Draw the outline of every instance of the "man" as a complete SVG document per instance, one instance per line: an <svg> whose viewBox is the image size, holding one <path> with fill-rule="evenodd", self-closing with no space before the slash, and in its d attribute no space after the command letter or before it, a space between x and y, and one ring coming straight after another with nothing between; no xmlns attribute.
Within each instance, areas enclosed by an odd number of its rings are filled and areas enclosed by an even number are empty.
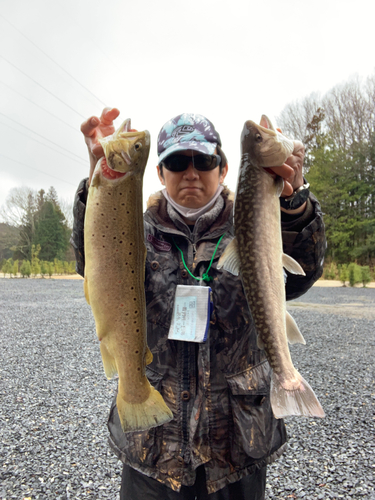
<svg viewBox="0 0 375 500"><path fill-rule="evenodd" d="M223 184L228 168L219 135L211 122L201 115L183 114L167 122L158 135L158 175L164 189L151 197L144 217L145 239L147 250L145 281L148 344L153 354L153 361L145 370L151 383L162 395L174 416L171 422L145 432L123 433L114 400L109 417L110 445L124 464L120 498L130 500L160 499L262 500L265 493L266 465L275 460L285 450L286 434L284 422L273 417L269 397L270 369L264 353L257 345L257 336L240 278L217 268L218 259L234 235L233 220L233 195ZM325 242L321 210L315 197L307 192L302 173L304 147L296 141L295 150L284 166L269 170L270 175L279 174L286 180L282 197L293 195L293 203L283 200L282 223L284 250L302 265L307 276L288 276L286 287L287 299L295 298L302 294L321 276ZM200 284L212 288L213 307L207 339L200 343L168 339L177 284L189 286ZM114 132L113 121L120 113L116 108L104 110L100 118L92 117L81 126L90 154L90 179L81 183L77 192L74 210L75 221L72 239L76 252L78 273L84 274L83 221L88 187L96 162L104 154L97 139Z"/></svg>

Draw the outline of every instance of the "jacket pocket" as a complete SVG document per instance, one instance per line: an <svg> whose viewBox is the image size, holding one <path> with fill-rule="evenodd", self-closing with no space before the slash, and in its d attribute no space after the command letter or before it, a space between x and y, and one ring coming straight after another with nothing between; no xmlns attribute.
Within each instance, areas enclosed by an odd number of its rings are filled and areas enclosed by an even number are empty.
<svg viewBox="0 0 375 500"><path fill-rule="evenodd" d="M145 464L152 467L160 453L160 448L162 441L162 426L157 427L144 431L139 431L123 433L116 405L117 391L113 399L107 423L111 438L117 449L121 451L119 455L124 454L128 463ZM161 393L162 389L162 382L163 376L146 366L146 375L151 385Z"/></svg>
<svg viewBox="0 0 375 500"><path fill-rule="evenodd" d="M244 461L248 457L258 460L267 456L272 447L274 420L270 403L269 388L271 372L270 365L266 359L258 364L246 370L234 375L227 376L227 381L229 388L229 395L233 421L233 429L231 439L231 454L234 464L239 465L243 465Z"/></svg>

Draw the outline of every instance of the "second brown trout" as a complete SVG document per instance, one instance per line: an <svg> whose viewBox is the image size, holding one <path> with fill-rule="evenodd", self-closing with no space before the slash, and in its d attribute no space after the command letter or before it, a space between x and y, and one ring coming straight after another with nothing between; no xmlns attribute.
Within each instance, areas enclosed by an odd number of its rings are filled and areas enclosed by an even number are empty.
<svg viewBox="0 0 375 500"><path fill-rule="evenodd" d="M145 366L153 360L146 341L146 312L144 280L146 249L144 242L142 195L143 177L149 153L150 139L148 132L129 131L131 120L127 120L114 134L101 140L105 155L97 164L89 190L85 219L85 295L94 315L105 373L108 378L119 375L117 408L123 432L143 430L163 424L171 420L173 416L160 394L150 384L145 374Z"/></svg>
<svg viewBox="0 0 375 500"><path fill-rule="evenodd" d="M263 115L260 126L251 121L246 121L241 138L241 162L236 194L234 219L236 236L228 246L219 261L218 268L222 267L235 275L240 272L245 292L258 334L258 346L264 349L272 370L271 383L271 406L276 419L292 415L324 417L324 412L313 391L294 366L289 352L288 343L305 342L296 324L286 310L285 288L283 267L293 274L305 274L299 264L283 252L281 230L281 222L279 197L283 189L283 179L277 175L274 179L264 168L281 166L293 152L295 144L273 128L269 120Z"/></svg>

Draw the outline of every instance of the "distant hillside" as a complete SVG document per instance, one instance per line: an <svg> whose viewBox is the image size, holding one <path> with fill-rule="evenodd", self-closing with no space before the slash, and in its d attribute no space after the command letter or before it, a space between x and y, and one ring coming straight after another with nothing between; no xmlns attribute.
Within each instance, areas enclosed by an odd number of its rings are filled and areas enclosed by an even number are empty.
<svg viewBox="0 0 375 500"><path fill-rule="evenodd" d="M19 235L19 229L13 226L11 226L5 223L0 223L0 261L3 259L7 259L12 257L13 253L10 248L16 245L18 241Z"/></svg>

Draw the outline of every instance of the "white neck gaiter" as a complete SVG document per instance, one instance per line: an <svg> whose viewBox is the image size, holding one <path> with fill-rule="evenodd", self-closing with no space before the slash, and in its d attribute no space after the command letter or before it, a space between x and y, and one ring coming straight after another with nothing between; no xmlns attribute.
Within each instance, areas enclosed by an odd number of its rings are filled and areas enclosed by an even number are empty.
<svg viewBox="0 0 375 500"><path fill-rule="evenodd" d="M220 195L224 188L222 185L219 185L213 197L205 206L198 208L190 208L184 207L178 204L171 198L166 189L166 188L162 190L162 192L167 201L185 218L192 221L196 221L199 217L209 211L213 206Z"/></svg>

